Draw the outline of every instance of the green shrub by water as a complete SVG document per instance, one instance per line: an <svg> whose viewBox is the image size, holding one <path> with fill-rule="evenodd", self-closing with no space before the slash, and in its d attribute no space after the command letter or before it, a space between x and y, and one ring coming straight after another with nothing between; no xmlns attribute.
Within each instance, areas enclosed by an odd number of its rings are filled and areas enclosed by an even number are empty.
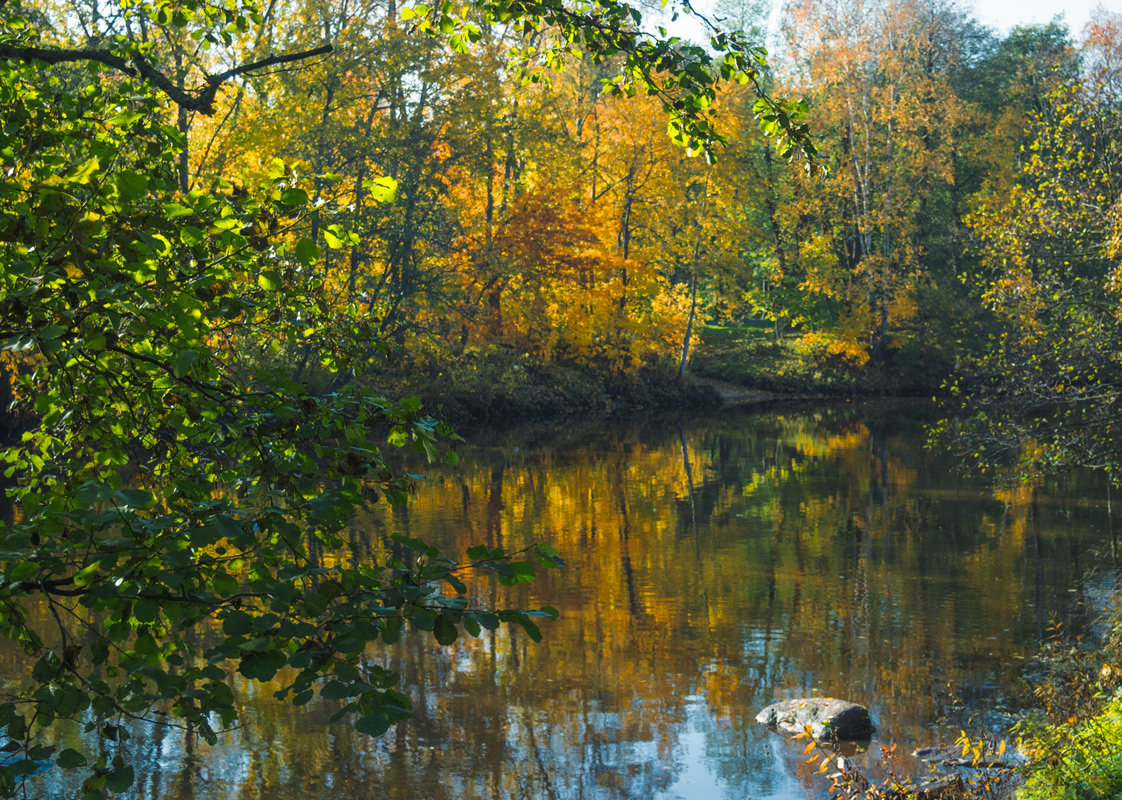
<svg viewBox="0 0 1122 800"><path fill-rule="evenodd" d="M441 418L455 423L547 418L576 413L608 414L642 410L696 408L719 405L719 398L711 388L688 381L683 385L677 380L676 363L669 360L642 368L632 375L614 376L586 365L560 361L543 362L509 348L474 348L453 359L425 361L401 359L385 364L375 377L376 390L390 396L417 394L427 410Z"/></svg>
<svg viewBox="0 0 1122 800"><path fill-rule="evenodd" d="M1122 797L1122 694L1115 694L1097 715L1082 720L1074 718L1059 725L1044 726L1029 731L1029 754L1032 759L1025 784L1017 793L1018 800L1110 800Z"/></svg>
<svg viewBox="0 0 1122 800"><path fill-rule="evenodd" d="M944 354L913 341L905 341L889 348L885 363L857 365L821 349L803 346L803 333L790 332L777 338L770 328L757 325L738 326L706 326L700 333L701 340L691 363L691 371L698 376L727 382L748 388L783 393L841 395L928 395L938 392L950 366Z"/></svg>

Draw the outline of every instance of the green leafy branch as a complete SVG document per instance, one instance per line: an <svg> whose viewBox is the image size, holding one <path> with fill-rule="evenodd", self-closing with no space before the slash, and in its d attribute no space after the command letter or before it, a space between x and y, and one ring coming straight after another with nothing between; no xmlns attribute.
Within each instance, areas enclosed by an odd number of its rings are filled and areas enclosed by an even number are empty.
<svg viewBox="0 0 1122 800"><path fill-rule="evenodd" d="M619 75L605 81L605 92L621 96L633 96L638 92L659 98L668 117L668 133L674 142L686 147L691 155L704 154L707 160L715 160L718 148L728 143L713 121L712 107L722 83L750 84L757 96L754 111L765 134L773 138L783 159L802 160L808 171L813 171L818 153L805 120L807 109L806 102L772 98L761 83L761 72L767 68L766 49L751 45L742 32L724 32L687 6L710 30L709 48L688 44L662 30L657 37L643 31L640 10L620 0L597 0L567 5L559 0L481 0L473 4L474 10L493 23L507 25L530 39L550 31L555 35L551 43L513 53L525 64L538 52L547 67L559 70L567 57L587 57L595 63L620 61ZM481 37L481 29L459 11L450 0L431 6L419 4L403 9L401 16L422 31L449 38L453 50L464 51Z"/></svg>
<svg viewBox="0 0 1122 800"><path fill-rule="evenodd" d="M341 535L359 508L376 501L404 502L421 478L394 465L393 451L408 451L427 462L456 460L457 435L413 399L387 400L337 377L362 374L377 331L355 309L335 307L316 272L322 249L347 245L352 235L334 225L312 233L308 220L319 209L281 164L256 188L217 184L206 191L180 192L174 168L180 133L163 121L163 99L141 79L95 81L78 94L43 64L0 59L0 96L6 115L0 134L0 173L17 179L0 181L0 347L15 366L23 435L2 453L18 515L0 529L0 634L19 643L30 661L29 682L0 697L0 721L10 759L0 760L0 792L13 793L28 776L50 766L87 770L84 795L97 798L128 787L134 774L127 760L128 720L141 719L185 727L211 741L238 718L229 682L235 673L254 681L284 680L281 695L300 706L316 696L345 702L339 714L358 716L357 728L375 735L409 714L409 700L396 689L397 675L370 660L369 645L394 643L408 626L433 635L438 645L510 624L539 639L536 619L556 616L555 610L481 609L467 601L462 570L490 571L502 582L523 583L534 572L523 557L492 551L457 565L422 543L398 542L404 552L386 560L350 551ZM76 719L108 747L96 757L53 745L49 731L58 719ZM321 349L318 376L300 375L289 355L311 342ZM556 552L542 546L531 551L538 567L560 566ZM0 28L3 41L26 35L10 28ZM327 377L327 391L310 381Z"/></svg>

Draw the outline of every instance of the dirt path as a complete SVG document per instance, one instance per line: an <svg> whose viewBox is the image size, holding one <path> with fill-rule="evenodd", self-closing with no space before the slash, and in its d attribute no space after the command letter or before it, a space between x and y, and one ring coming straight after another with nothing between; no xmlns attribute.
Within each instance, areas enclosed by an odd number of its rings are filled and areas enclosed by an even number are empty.
<svg viewBox="0 0 1122 800"><path fill-rule="evenodd" d="M738 405L758 403L779 399L782 395L776 393L746 388L741 386L709 378L694 378L697 383L710 387L718 393L724 405Z"/></svg>

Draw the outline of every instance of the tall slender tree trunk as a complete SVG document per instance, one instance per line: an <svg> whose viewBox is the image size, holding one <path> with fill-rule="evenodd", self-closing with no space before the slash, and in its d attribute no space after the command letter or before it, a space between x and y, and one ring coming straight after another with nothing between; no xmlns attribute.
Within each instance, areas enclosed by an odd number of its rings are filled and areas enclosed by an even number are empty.
<svg viewBox="0 0 1122 800"><path fill-rule="evenodd" d="M690 352L690 345L696 312L697 283L696 268L696 257L695 259L695 269L691 272L690 283L690 305L686 328L683 338L677 379L680 384L684 383Z"/></svg>
<svg viewBox="0 0 1122 800"><path fill-rule="evenodd" d="M772 235L774 250L781 278L787 271L787 260L782 238L782 229L779 220L777 190L778 181L775 174L773 157L770 144L765 143L762 149L765 168L765 179L768 187L768 191L765 201L765 209L768 216L770 231ZM782 314L775 310L773 314L773 340L778 344L782 336L783 328Z"/></svg>

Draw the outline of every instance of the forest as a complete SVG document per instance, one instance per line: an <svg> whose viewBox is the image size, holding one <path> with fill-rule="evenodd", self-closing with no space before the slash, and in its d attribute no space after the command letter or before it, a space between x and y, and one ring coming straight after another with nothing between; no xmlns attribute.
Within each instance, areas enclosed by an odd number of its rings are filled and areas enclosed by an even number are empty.
<svg viewBox="0 0 1122 800"><path fill-rule="evenodd" d="M174 106L174 168L182 194L283 179L309 212L286 225L282 236L316 275L320 311L346 316L369 333L367 384L390 396L417 395L457 416L556 411L587 403L598 387L641 387L631 398L689 372L780 390L929 395L951 390L993 398L1003 377L1031 363L1040 383L1022 396L1031 417L1058 396L1089 397L1094 408L1113 392L1110 300L1117 280L1119 43L1117 14L1101 10L1084 31L1070 32L1060 20L998 36L953 3L855 2L785 4L775 54L749 53L768 67L690 101L704 127L688 131L667 99L682 86L636 91L637 82L618 77L619 55L582 59L534 55L555 34L482 20L418 24L420 11L394 3L273 3L217 37L204 19L131 17L95 2L27 7L42 43L65 48L121 35L160 56L175 91L202 84L223 66L255 62L273 53L315 53L309 58L244 73L201 103ZM244 366L263 362L335 389L330 336L309 337L286 317L273 333L238 342ZM714 29L742 30L746 44L764 41L770 6L728 0L711 14ZM772 134L805 127L811 119L811 162L792 158L792 142ZM1093 442L1064 441L1080 461L1101 462ZM269 270L264 284L298 281L297 273ZM252 236L275 236L279 222L262 220ZM1104 344L1068 341L1091 330ZM767 109L772 97L787 98L785 109ZM662 74L676 71L662 54Z"/></svg>
<svg viewBox="0 0 1122 800"><path fill-rule="evenodd" d="M1101 8L1082 32L1056 21L999 35L944 0L793 0L780 8L744 0L699 13L687 3L649 9L614 0L477 0L462 7L379 0L141 0L0 0L0 326L6 504L0 543L0 631L26 657L0 699L0 792L19 794L45 769L82 771L81 797L107 797L132 785L128 721L167 718L212 744L239 719L232 681L286 681L278 700L335 703L360 733L379 737L413 712L395 673L367 655L416 629L442 647L512 627L536 642L553 605L482 603L479 575L516 588L566 561L548 541L477 544L454 556L408 534L369 554L345 536L355 513L378 501L401 506L422 486L424 464L456 464L463 441L447 421L655 407L691 408L712 398L712 382L807 395L938 395L948 404L931 442L970 466L1021 480L1087 466L1115 477L1120 461L1115 407L1122 376L1122 15ZM101 741L96 753L48 741L60 719L78 720ZM700 43L674 35L680 18L696 21ZM773 52L762 49L770 16L780 20Z"/></svg>
<svg viewBox="0 0 1122 800"><path fill-rule="evenodd" d="M1001 380L1031 363L1039 380L1012 415L1031 418L1059 396L1098 410L1113 391L1112 298L1118 239L1118 16L1102 10L1085 31L1071 32L1059 21L998 36L952 3L790 3L781 9L779 43L758 79L735 81L697 104L718 143L701 147L665 110L667 97L613 79L620 61L534 56L551 34L481 21L435 38L397 3L270 3L256 23L220 42L201 25L117 17L97 3L44 7L43 41L66 47L117 34L142 41L163 59L177 88L194 86L226 64L247 64L273 53L307 53L329 42L331 53L240 75L207 110L175 107L176 169L181 193L205 191L217 182L246 187L284 175L310 212L284 229L291 246L302 240L322 310L344 313L369 332L372 366L363 380L390 397L414 394L461 417L580 408L605 386L640 399L688 370L765 389L927 395L949 391L1005 400ZM240 342L241 354L334 388L329 339L304 338L287 317L272 335ZM793 163L759 122L761 89L810 119L815 164ZM764 40L769 6L728 2L712 13L716 26L743 31L749 44ZM1051 457L1099 463L1102 441L1056 441ZM1021 446L973 432L977 451ZM1102 343L1070 342L1092 330ZM265 282L297 277L270 270Z"/></svg>

